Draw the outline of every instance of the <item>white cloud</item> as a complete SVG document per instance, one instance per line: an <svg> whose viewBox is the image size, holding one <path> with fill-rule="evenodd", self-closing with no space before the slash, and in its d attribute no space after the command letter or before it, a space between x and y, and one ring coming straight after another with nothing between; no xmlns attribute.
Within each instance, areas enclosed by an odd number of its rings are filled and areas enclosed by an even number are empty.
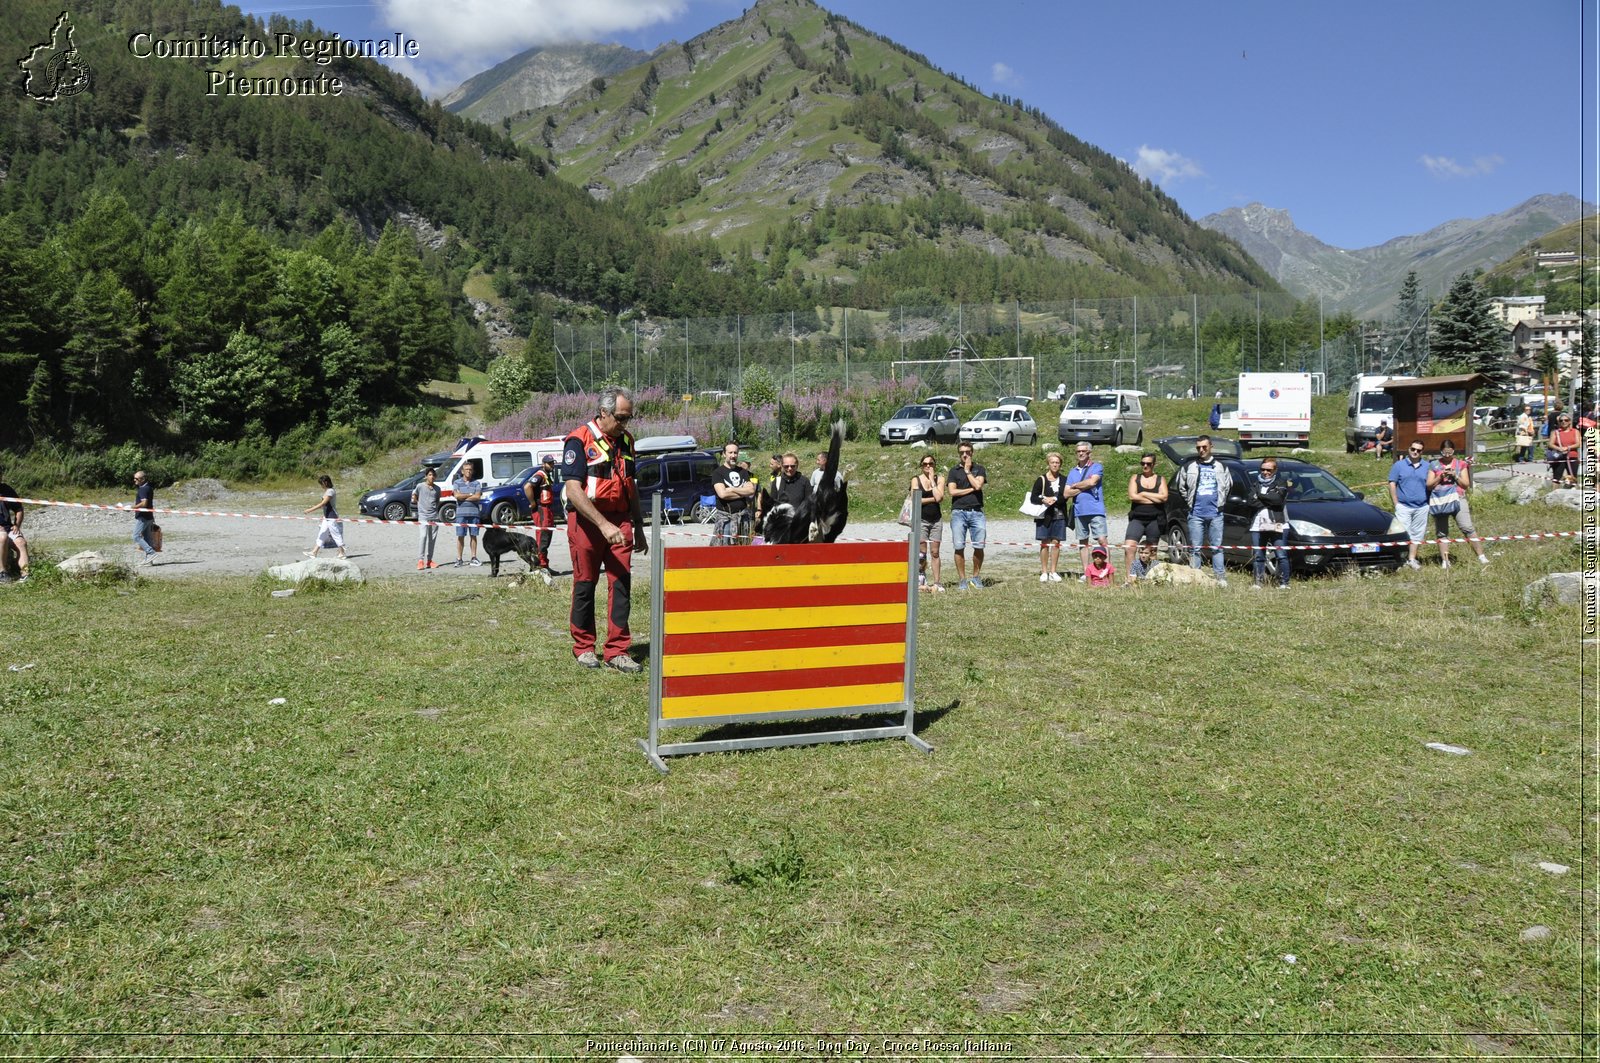
<svg viewBox="0 0 1600 1063"><path fill-rule="evenodd" d="M442 0L378 0L380 22L417 40L421 63L433 69L466 69L473 73L515 52L531 47L567 42L600 40L617 33L639 29L681 16L686 8L685 0Z"/></svg>
<svg viewBox="0 0 1600 1063"><path fill-rule="evenodd" d="M1451 157L1424 155L1418 159L1433 176L1443 178L1465 178L1486 175L1492 173L1504 163L1504 158L1497 154L1475 157L1470 164L1461 164Z"/></svg>
<svg viewBox="0 0 1600 1063"><path fill-rule="evenodd" d="M1195 161L1177 153L1141 145L1132 167L1136 173L1158 184L1202 176L1204 172Z"/></svg>
<svg viewBox="0 0 1600 1063"><path fill-rule="evenodd" d="M1004 62L995 62L991 69L991 79L994 84L1002 86L1020 87L1022 83L1022 78L1014 69Z"/></svg>

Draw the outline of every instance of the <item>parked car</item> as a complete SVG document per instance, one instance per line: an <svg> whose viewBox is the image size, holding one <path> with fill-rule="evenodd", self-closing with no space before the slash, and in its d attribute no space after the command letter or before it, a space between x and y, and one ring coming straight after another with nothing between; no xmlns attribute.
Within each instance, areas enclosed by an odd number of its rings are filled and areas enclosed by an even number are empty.
<svg viewBox="0 0 1600 1063"><path fill-rule="evenodd" d="M719 457L708 450L692 452L677 452L637 458L635 476L646 521L651 513L653 497L660 493L664 510L698 518L697 508L702 497L713 495L712 483Z"/></svg>
<svg viewBox="0 0 1600 1063"><path fill-rule="evenodd" d="M1392 513L1369 502L1327 470L1307 462L1282 458L1277 459L1279 475L1288 479L1289 556L1291 573L1308 574L1356 567L1396 570L1408 554L1408 534ZM1235 488L1223 505L1223 546L1250 547L1249 525L1255 514L1244 486L1259 471L1261 460L1243 460L1236 440L1213 437L1213 455L1230 469ZM1163 541L1167 561L1187 564L1190 552L1187 526L1188 506L1174 485L1164 515L1166 529ZM1158 439L1157 446L1178 468L1194 458L1195 435ZM1247 569L1252 563L1250 550L1225 550L1226 564ZM1276 556L1269 552L1267 559L1268 578L1276 579ZM1306 550L1293 547L1327 547Z"/></svg>
<svg viewBox="0 0 1600 1063"><path fill-rule="evenodd" d="M977 416L960 427L959 439L964 442L996 442L1008 444L1018 443L1035 444L1037 440L1037 424L1026 408L1015 405L1003 405L981 411Z"/></svg>
<svg viewBox="0 0 1600 1063"><path fill-rule="evenodd" d="M953 442L957 439L960 425L952 408L946 404L921 404L902 407L896 414L882 425L879 432L880 445L886 446L892 443L909 443L921 440L932 442L940 441Z"/></svg>
<svg viewBox="0 0 1600 1063"><path fill-rule="evenodd" d="M410 475L389 487L370 492L362 496L358 508L362 516L393 521L412 519L416 518L416 511L411 502L412 491L424 478L426 468Z"/></svg>
<svg viewBox="0 0 1600 1063"><path fill-rule="evenodd" d="M556 437L537 440L486 440L479 437L470 437L462 440L447 462L439 466L438 481L441 488L441 520L454 521L456 505L451 485L460 474L465 462L470 459L477 462L481 481L486 489L500 486L523 470L541 463L545 454L553 454L560 462L565 439ZM480 507L481 511L487 513L486 507Z"/></svg>
<svg viewBox="0 0 1600 1063"><path fill-rule="evenodd" d="M1063 407L1058 423L1058 439L1064 443L1083 441L1107 443L1118 445L1130 440L1136 445L1142 442L1143 423L1141 397L1144 393L1125 390L1076 391Z"/></svg>
<svg viewBox="0 0 1600 1063"><path fill-rule="evenodd" d="M525 486L539 466L530 466L505 483L486 491L480 503L480 510L491 524L510 524L532 520L532 508L525 491ZM559 463L556 468L556 518L558 522L565 520L565 508L562 501Z"/></svg>

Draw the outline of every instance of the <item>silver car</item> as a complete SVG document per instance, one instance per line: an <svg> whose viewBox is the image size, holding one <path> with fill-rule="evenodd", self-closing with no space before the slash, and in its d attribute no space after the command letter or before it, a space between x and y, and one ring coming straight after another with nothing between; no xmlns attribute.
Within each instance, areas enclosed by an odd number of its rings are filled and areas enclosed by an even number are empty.
<svg viewBox="0 0 1600 1063"><path fill-rule="evenodd" d="M902 407L893 417L884 423L879 432L880 445L886 446L893 443L934 442L955 442L960 426L952 407L945 404L920 404Z"/></svg>

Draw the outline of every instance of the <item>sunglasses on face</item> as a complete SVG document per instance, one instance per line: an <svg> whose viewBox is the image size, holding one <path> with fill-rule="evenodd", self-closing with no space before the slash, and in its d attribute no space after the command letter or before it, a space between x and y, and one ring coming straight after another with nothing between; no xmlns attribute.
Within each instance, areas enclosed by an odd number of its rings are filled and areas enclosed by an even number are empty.
<svg viewBox="0 0 1600 1063"><path fill-rule="evenodd" d="M797 471L798 466L794 464L785 464L781 466L782 470L787 471Z"/></svg>

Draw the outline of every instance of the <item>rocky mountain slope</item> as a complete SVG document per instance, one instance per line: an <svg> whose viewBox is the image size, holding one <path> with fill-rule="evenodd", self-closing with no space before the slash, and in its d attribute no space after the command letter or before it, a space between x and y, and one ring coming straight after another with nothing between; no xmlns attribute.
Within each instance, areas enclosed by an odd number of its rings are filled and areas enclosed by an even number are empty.
<svg viewBox="0 0 1600 1063"><path fill-rule="evenodd" d="M555 104L582 86L631 68L649 59L650 55L618 44L572 44L531 48L470 79L439 100L442 106L453 112L491 124L526 111Z"/></svg>
<svg viewBox="0 0 1600 1063"><path fill-rule="evenodd" d="M976 262L996 258L1032 277L1032 286L1062 298L1146 292L1277 287L1232 241L1198 227L1171 199L1113 156L1074 137L1042 113L1017 101L986 96L889 39L803 0L763 0L739 16L679 46L661 48L648 62L511 122L513 138L544 150L557 165L557 174L602 199L617 199L672 232L707 236L726 249L745 247L777 275L793 269L839 281L860 281L889 270L899 283L938 287L929 278L949 256Z"/></svg>
<svg viewBox="0 0 1600 1063"><path fill-rule="evenodd" d="M1576 196L1539 195L1509 210L1486 218L1453 220L1422 233L1398 237L1375 247L1355 250L1336 248L1297 228L1288 211L1255 204L1202 217L1200 225L1232 237L1291 292L1302 297L1324 297L1328 308L1366 317L1381 316L1393 308L1394 297L1407 272L1415 270L1424 293L1442 293L1459 273L1491 268L1513 256L1531 240L1582 217L1586 207Z"/></svg>

